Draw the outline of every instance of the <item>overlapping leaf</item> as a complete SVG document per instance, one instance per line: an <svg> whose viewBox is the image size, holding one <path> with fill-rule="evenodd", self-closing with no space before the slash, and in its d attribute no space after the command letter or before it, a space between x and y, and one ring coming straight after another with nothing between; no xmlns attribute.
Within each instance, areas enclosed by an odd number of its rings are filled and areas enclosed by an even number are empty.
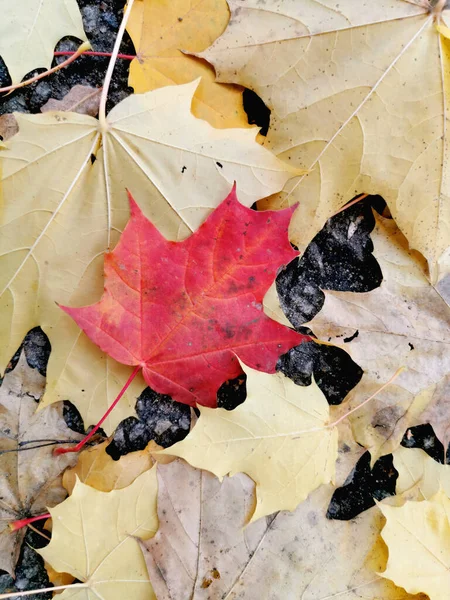
<svg viewBox="0 0 450 600"><path fill-rule="evenodd" d="M45 445L45 441L78 441L81 436L69 430L62 416L62 405L56 405L37 412L38 401L44 390L45 380L36 370L29 368L23 353L16 367L6 375L0 389L0 568L7 571L14 577L14 568L20 552L25 530L10 531L9 524L16 520L38 515L47 512L47 507L56 505L64 499L66 492L62 485L62 474L65 468L72 465L77 461L71 453L52 458L53 445Z"/></svg>
<svg viewBox="0 0 450 600"><path fill-rule="evenodd" d="M155 468L145 472L126 488L109 492L101 492L78 481L70 497L51 511L53 522L51 543L39 552L56 571L69 573L81 582L70 587L61 594L60 599L94 600L100 598L104 600L122 600L125 596L137 600L152 600L154 596L137 538L146 540L156 532L158 525L156 510L157 485Z"/></svg>
<svg viewBox="0 0 450 600"><path fill-rule="evenodd" d="M243 107L242 89L235 86L215 83L214 69L206 62L188 55L182 52L200 52L210 46L225 29L229 19L229 12L226 0L160 0L156 2L152 0L136 0L127 27L138 53L138 57L131 63L129 82L137 94L168 85L187 83L201 77L201 81L193 97L192 110L194 115L207 121L214 127L248 127L247 117Z"/></svg>
<svg viewBox="0 0 450 600"><path fill-rule="evenodd" d="M308 338L268 318L262 310L263 297L280 267L297 255L288 242L287 232L292 210L265 212L253 211L241 205L234 189L195 233L186 240L176 243L167 241L143 213L130 195L131 217L115 250L105 256L105 291L99 303L80 308L62 307L100 348L121 363L141 367L145 381L156 391L172 396L177 401L192 405L216 406L218 389L226 380L236 378L242 372L236 355L258 370L274 373L279 356Z"/></svg>
<svg viewBox="0 0 450 600"><path fill-rule="evenodd" d="M164 451L164 453L182 457L194 466L208 470L220 477L241 472L250 476L257 485L257 503L252 519L256 519L282 509L292 510L320 485L334 480L338 433L336 428L329 427L329 408L325 397L314 382L306 388L297 386L282 374L262 374L244 366L247 377L247 400L231 412L221 409L202 408L199 420L187 438Z"/></svg>
<svg viewBox="0 0 450 600"><path fill-rule="evenodd" d="M382 573L383 577L390 579L410 593L415 594L422 592L426 593L431 600L447 600L450 583L450 500L441 489L431 500L425 500L421 502L407 501L402 507L394 507L381 504L380 508L386 519L386 524L382 531L382 536L389 549L389 558L386 570Z"/></svg>
<svg viewBox="0 0 450 600"><path fill-rule="evenodd" d="M19 0L12 2L8 0L0 0L0 13L2 17L0 21L0 55L6 64L13 83L19 83L24 75L34 69L43 67L49 68L53 59L53 53L56 43L62 38L70 35L86 41L80 12L76 0L42 0L38 2L31 0Z"/></svg>
<svg viewBox="0 0 450 600"><path fill-rule="evenodd" d="M449 271L450 205L448 143L448 129L445 124L448 118L450 41L437 32L436 19L449 26L450 12L447 3L429 1L377 0L362 6L353 0L334 0L330 2L280 2L276 0L230 0L231 17L228 29L202 56L215 65L219 81L239 83L256 91L273 111L267 144L277 155L310 172L294 184L288 184L283 195L271 199L265 206L273 207L301 201L292 225L292 241L302 249L335 211L358 192L381 194L411 246L427 257L433 282Z"/></svg>
<svg viewBox="0 0 450 600"><path fill-rule="evenodd" d="M108 116L105 132L95 118L73 113L49 113L42 115L16 115L21 131L9 141L7 150L3 151L3 204L0 241L0 336L2 340L0 370L4 367L28 330L39 323L50 339L52 346L44 404L68 397L77 405L87 425L98 420L128 378L129 370L113 362L92 345L55 303L83 305L95 302L102 295L102 254L114 245L129 216L124 187L129 187L144 210L163 234L174 240L186 237L226 195L235 179L239 187L241 201L249 206L258 198L282 187L290 173L283 164L256 143L252 130L218 130L191 115L190 106L197 83L170 87L128 98L115 107ZM144 386L142 380L136 380L121 403L104 425L106 431L112 431L119 421L129 415L139 390Z"/></svg>

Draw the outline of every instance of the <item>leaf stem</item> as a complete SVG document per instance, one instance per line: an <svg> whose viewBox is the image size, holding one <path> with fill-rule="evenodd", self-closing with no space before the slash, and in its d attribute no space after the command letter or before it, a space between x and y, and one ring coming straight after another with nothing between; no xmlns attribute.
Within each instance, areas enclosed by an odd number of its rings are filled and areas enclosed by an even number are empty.
<svg viewBox="0 0 450 600"><path fill-rule="evenodd" d="M27 526L31 523L40 520L51 518L50 512L44 514L32 517L21 519L9 523L9 528L13 531L17 531L17 530Z"/></svg>
<svg viewBox="0 0 450 600"><path fill-rule="evenodd" d="M56 448L53 452L54 455L59 455L71 452L79 452L82 448L97 431L115 407L138 373L141 369L141 365L137 365L131 374L116 398L100 420L90 432L75 446L71 448Z"/></svg>
<svg viewBox="0 0 450 600"><path fill-rule="evenodd" d="M0 594L0 600L5 600L10 598L14 598L33 595L43 593L75 588L89 588L88 584L84 583L76 583L72 584L58 586L54 586L33 590L14 592L12 593Z"/></svg>
<svg viewBox="0 0 450 600"><path fill-rule="evenodd" d="M134 2L134 0L128 0L124 14L115 42L110 60L104 81L102 93L100 100L99 111L100 130L105 133L107 129L106 114L106 103L110 84L115 65L118 55L120 46L125 30Z"/></svg>
<svg viewBox="0 0 450 600"><path fill-rule="evenodd" d="M87 51L83 52L82 56L90 56L107 57L111 57L113 53L109 52ZM131 55L118 53L116 58L127 60L134 60L138 55ZM73 51L58 51L53 53L55 57L60 56L70 56L76 53Z"/></svg>
<svg viewBox="0 0 450 600"><path fill-rule="evenodd" d="M361 194L353 200L335 212L332 216L333 217L349 208L360 201L366 198L370 194L364 193L362 194Z"/></svg>
<svg viewBox="0 0 450 600"><path fill-rule="evenodd" d="M68 65L85 52L90 46L89 42L85 42L66 60L52 68L29 79L14 85L4 87L0 89L0 93L5 92L10 92L20 88L24 87L33 83L63 68Z"/></svg>

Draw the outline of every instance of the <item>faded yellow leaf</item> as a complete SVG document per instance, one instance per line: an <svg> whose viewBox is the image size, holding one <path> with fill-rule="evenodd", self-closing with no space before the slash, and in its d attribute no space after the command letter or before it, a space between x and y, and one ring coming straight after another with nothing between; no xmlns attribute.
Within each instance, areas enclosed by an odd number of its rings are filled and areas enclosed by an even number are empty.
<svg viewBox="0 0 450 600"><path fill-rule="evenodd" d="M389 549L389 557L386 570L381 575L413 594L422 592L427 594L431 600L447 600L450 587L450 500L442 490L431 499L420 502L408 501L401 507L393 507L382 504L378 505L386 519L386 523L381 534Z"/></svg>
<svg viewBox="0 0 450 600"><path fill-rule="evenodd" d="M56 43L65 36L73 36L83 41L87 40L83 28L81 16L76 0L42 0L38 2L34 0L0 0L0 7L0 55L6 64L13 83L19 83L26 74L36 68L49 68L53 59L53 53Z"/></svg>
<svg viewBox="0 0 450 600"><path fill-rule="evenodd" d="M238 127L249 127L247 117L243 107L242 88L232 85L216 83L214 69L205 61L182 52L196 53L204 50L213 43L226 28L229 18L229 10L226 0L136 0L128 22L127 29L137 49L138 56L130 65L129 85L133 87L136 93L143 93L163 86L187 83L201 77L201 81L193 97L192 111L195 116L207 121L215 128Z"/></svg>
<svg viewBox="0 0 450 600"><path fill-rule="evenodd" d="M257 199L283 186L293 171L254 141L255 130L245 129L218 130L192 115L190 109L197 82L164 88L125 99L108 114L107 131L102 132L98 121L86 115L65 112L36 115L16 115L20 132L7 143L7 149L1 151L2 162L3 208L0 218L0 372L30 329L39 324L49 337L52 346L43 405L62 399L70 399L80 410L86 427L98 421L112 402L130 374L130 369L108 358L83 335L75 324L57 305L83 306L98 301L103 291L103 253L113 247L128 218L127 186L145 213L167 238L175 240L187 237L226 196L236 180L240 201L249 207ZM139 376L104 424L105 431L112 432L119 422L132 413L136 397L145 384Z"/></svg>
<svg viewBox="0 0 450 600"><path fill-rule="evenodd" d="M430 499L442 489L449 497L450 493L450 465L443 464L439 463L426 454L422 449L399 447L393 454L393 461L395 469L398 471L398 478L396 484L396 493L403 495L410 495L414 494L413 500Z"/></svg>
<svg viewBox="0 0 450 600"><path fill-rule="evenodd" d="M70 587L61 594L60 599L94 600L100 598L104 600L122 600L127 597L136 600L150 600L155 598L137 538L147 539L154 535L158 526L156 507L157 489L156 468L145 472L126 488L109 492L101 492L78 481L70 497L50 511L53 519L52 538L49 546L37 551L56 571L69 573L81 582Z"/></svg>
<svg viewBox="0 0 450 600"><path fill-rule="evenodd" d="M433 284L450 270L450 177L448 121L450 92L450 41L438 33L434 24L437 18L445 27L450 21L450 7L444 2L381 0L361 4L353 0L310 1L248 0L230 0L231 18L227 30L202 56L215 66L219 81L237 83L255 90L272 110L270 127L266 144L281 158L311 172L288 184L283 193L263 203L264 207L275 207L300 202L291 226L291 240L302 250L333 213L357 193L382 194L411 247L421 252L427 259Z"/></svg>
<svg viewBox="0 0 450 600"><path fill-rule="evenodd" d="M408 242L392 220L377 216L375 229L371 235L374 246L374 255L381 267L383 281L377 289L363 293L325 291L325 305L308 325L319 338L340 345L343 338L354 338L343 346L355 362L363 368L364 375L361 381L349 395L350 405L354 407L373 394L401 367L407 367L387 389L350 417L356 440L370 450L373 462L380 456L393 451L399 444L406 429L410 426L429 421L437 426L437 432L444 430L446 421L440 422L439 416L445 408L448 400L443 382L450 372L450 324L448 307L443 299L427 280L422 269L424 261L417 253L408 251ZM421 415L427 406L438 407L433 413Z"/></svg>
<svg viewBox="0 0 450 600"><path fill-rule="evenodd" d="M282 374L269 374L257 372L242 364L247 377L247 400L232 411L199 407L200 417L193 429L184 440L163 451L163 453L182 457L195 467L207 469L219 477L242 472L250 476L256 484L257 501L252 521L281 509L292 510L320 485L334 480L338 438L337 429L327 426L329 422L329 408L325 397L314 382L306 388L297 386Z"/></svg>
<svg viewBox="0 0 450 600"><path fill-rule="evenodd" d="M100 491L107 492L117 489L121 489L128 486L142 473L152 468L154 462L150 453L162 449L151 440L144 450L133 452L123 456L118 460L113 460L106 452L108 441L87 449L80 454L77 464L64 472L63 484L70 495L73 491L77 478L82 482Z"/></svg>

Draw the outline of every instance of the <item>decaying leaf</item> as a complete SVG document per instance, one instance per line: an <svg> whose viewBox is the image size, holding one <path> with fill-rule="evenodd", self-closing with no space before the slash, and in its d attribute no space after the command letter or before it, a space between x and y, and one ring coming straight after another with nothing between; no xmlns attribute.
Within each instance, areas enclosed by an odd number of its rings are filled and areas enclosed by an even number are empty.
<svg viewBox="0 0 450 600"><path fill-rule="evenodd" d="M182 457L195 467L207 469L219 477L242 472L250 476L256 483L257 502L252 521L281 509L292 510L321 484L333 481L337 454L338 433L336 428L328 428L329 416L329 407L325 397L314 382L306 388L297 386L282 374L269 374L257 372L243 365L247 378L247 400L234 410L200 408L200 418L186 438L162 452Z"/></svg>
<svg viewBox="0 0 450 600"><path fill-rule="evenodd" d="M370 450L373 460L396 449L407 427L429 421L438 433L447 429L448 417L439 420L448 400L443 382L450 371L450 328L448 307L442 298L428 282L422 270L424 260L415 252L409 252L407 241L393 221L377 216L375 229L371 236L374 244L374 255L382 269L383 281L380 287L370 292L360 293L326 291L324 307L308 325L320 339L339 345L346 339L345 349L364 370L365 374L359 385L350 393L351 405L355 406L378 390L400 367L408 367L390 386L364 407L350 416L356 440ZM420 415L427 405L436 407L435 412L427 417Z"/></svg>
<svg viewBox="0 0 450 600"><path fill-rule="evenodd" d="M255 492L244 475L235 475L220 482L208 473L193 470L189 466L176 461L167 467L158 468L160 485L158 499L160 528L154 539L142 544L150 575L158 600L207 600L261 598L301 598L305 600L323 600L336 597L345 600L426 600L423 596L412 596L376 574L385 568L387 553L385 545L377 543L382 523L382 516L377 508L370 509L352 521L329 520L325 517L333 486L324 486L314 492L292 513L283 511L243 527L251 513Z"/></svg>
<svg viewBox="0 0 450 600"><path fill-rule="evenodd" d="M61 307L101 349L120 363L141 367L144 378L148 385L157 392L170 395L174 400L191 405L217 406L217 390L225 381L238 377L242 372L237 357L259 370L274 374L279 356L308 338L267 317L263 312L262 299L280 267L297 256L288 241L287 232L292 210L263 212L253 211L239 204L234 188L194 234L182 242L168 242L145 216L130 194L131 217L116 248L105 256L105 289L101 300L95 304L80 308Z"/></svg>
<svg viewBox="0 0 450 600"><path fill-rule="evenodd" d="M158 465L158 513L160 525L155 537L141 544L152 584L158 600L181 600L223 598L243 571L266 533L270 521L261 520L246 527L254 507L254 483L244 475L228 476L221 482L210 473L192 468L185 461L177 460L168 465Z"/></svg>
<svg viewBox="0 0 450 600"><path fill-rule="evenodd" d="M144 450L133 452L121 457L118 461L113 460L106 452L109 441L103 443L87 449L82 452L76 465L63 473L63 484L70 495L78 479L82 482L100 491L106 492L127 487L142 473L152 468L154 463L151 453L161 449L152 440Z"/></svg>
<svg viewBox="0 0 450 600"><path fill-rule="evenodd" d="M429 456L421 449L399 447L393 454L394 467L398 472L398 478L396 484L396 494L413 496L414 500L430 499L442 489L449 497L450 493L450 465L440 464Z"/></svg>
<svg viewBox="0 0 450 600"><path fill-rule="evenodd" d="M153 600L154 596L137 538L148 539L156 532L158 525L156 509L157 485L155 467L136 478L132 484L126 488L109 492L101 492L78 481L70 497L50 511L53 519L52 538L50 544L39 552L55 570L69 573L83 583L74 585L63 592L61 599L93 600L100 598L104 600L122 600L127 597L136 600Z"/></svg>
<svg viewBox="0 0 450 600"><path fill-rule="evenodd" d="M235 179L243 203L249 206L257 199L282 187L292 171L254 141L255 131L242 129L218 130L191 114L190 107L197 83L164 88L125 99L108 114L106 131L102 132L99 121L89 116L63 112L38 115L17 115L20 132L8 142L8 149L1 152L3 176L3 207L0 235L0 372L29 329L39 324L48 336L52 345L44 404L69 398L80 410L86 426L99 420L129 377L130 370L109 359L90 342L56 304L86 305L98 300L102 292L103 253L113 247L128 218L125 186L131 190L145 213L165 236L174 240L185 238L200 225L211 210L223 200ZM143 388L143 379L137 379L103 426L108 433L124 418L132 413L136 397Z"/></svg>
<svg viewBox="0 0 450 600"><path fill-rule="evenodd" d="M49 68L53 59L53 53L56 43L65 36L74 36L86 42L86 38L83 28L81 16L76 0L42 0L38 3L34 0L1 0L0 5L0 55L6 64L12 80L13 84L20 82L25 74L36 68Z"/></svg>
<svg viewBox="0 0 450 600"><path fill-rule="evenodd" d="M216 83L214 69L205 61L190 56L182 52L199 52L209 47L225 29L229 19L229 12L226 0L164 0L156 2L152 0L136 0L127 25L127 29L138 52L138 56L130 65L129 85L133 87L136 93L141 93L168 85L187 83L201 77L201 81L193 97L192 112L196 117L204 119L216 128L231 127L248 127L248 121L243 106L242 89L234 86Z"/></svg>
<svg viewBox="0 0 450 600"><path fill-rule="evenodd" d="M401 507L396 507L380 504L380 508L387 521L381 534L389 549L389 557L386 570L380 575L393 581L410 593L415 594L422 592L426 593L431 600L447 600L450 583L450 547L449 543L450 533L450 501L442 489L430 500L425 500L420 502L408 501Z"/></svg>
<svg viewBox="0 0 450 600"><path fill-rule="evenodd" d="M89 115L93 117L97 116L99 108L100 97L102 89L89 86L80 85L76 85L60 100L52 98L47 101L40 109L42 113L53 111L72 111L76 113Z"/></svg>
<svg viewBox="0 0 450 600"><path fill-rule="evenodd" d="M69 430L62 416L62 403L37 412L38 401L44 390L45 378L36 370L29 367L23 352L14 370L6 374L0 389L0 568L14 576L14 570L26 529L11 532L9 525L13 521L47 512L47 507L55 506L65 498L66 492L62 485L62 473L66 467L74 464L77 459L68 454L52 458L53 445L44 445L46 440L53 441L58 440L79 441L81 436Z"/></svg>
<svg viewBox="0 0 450 600"><path fill-rule="evenodd" d="M435 20L449 26L450 10L448 3L423 0L379 0L362 5L354 0L333 0L325 2L303 2L271 0L230 0L231 18L227 30L208 50L200 54L214 65L219 81L244 85L256 91L272 111L267 144L279 157L311 172L285 188L284 194L271 199L264 206L273 207L299 201L299 207L292 224L292 241L302 250L333 213L357 193L381 194L388 204L392 214L411 245L427 258L433 283L450 269L450 205L448 143L448 113L450 62L450 41L438 33Z"/></svg>
<svg viewBox="0 0 450 600"><path fill-rule="evenodd" d="M18 131L18 127L17 122L13 114L4 114L0 116L0 135L3 141L6 141L15 135Z"/></svg>

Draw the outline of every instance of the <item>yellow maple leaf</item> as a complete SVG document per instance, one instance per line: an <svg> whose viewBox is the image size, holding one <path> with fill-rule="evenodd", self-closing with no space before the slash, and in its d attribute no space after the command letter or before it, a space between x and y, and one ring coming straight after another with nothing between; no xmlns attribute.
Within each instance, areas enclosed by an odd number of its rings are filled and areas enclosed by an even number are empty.
<svg viewBox="0 0 450 600"><path fill-rule="evenodd" d="M398 477L396 483L396 495L411 496L413 500L430 499L442 489L448 495L450 495L450 465L439 463L425 453L422 449L416 448L409 448L399 447L393 454L393 463L395 468L398 472Z"/></svg>
<svg viewBox="0 0 450 600"><path fill-rule="evenodd" d="M338 434L336 428L327 427L329 418L329 406L323 394L314 382L306 388L299 387L282 374L264 374L242 365L247 375L247 400L233 411L200 407L200 417L194 428L185 439L167 449L162 453L182 457L195 467L207 469L219 477L242 472L250 476L256 483L257 503L252 521L281 509L292 510L320 485L334 480Z"/></svg>
<svg viewBox="0 0 450 600"><path fill-rule="evenodd" d="M420 502L408 501L401 507L396 507L379 504L381 510L386 519L386 524L381 533L382 537L389 548L389 557L386 570L381 575L390 580L410 593L415 594L422 592L427 594L431 600L448 600L450 585L450 547L448 541L450 537L450 500L442 490L431 499Z"/></svg>
<svg viewBox="0 0 450 600"><path fill-rule="evenodd" d="M3 207L0 220L0 372L29 329L39 324L50 339L52 346L43 405L68 397L80 410L86 426L97 421L104 413L128 377L130 370L108 358L86 338L56 303L73 306L91 304L100 298L103 286L103 253L114 246L129 214L125 188L129 188L145 213L167 238L177 240L187 237L226 196L236 180L240 201L248 206L271 191L281 188L294 171L255 142L255 130L245 129L218 130L191 115L190 106L198 82L164 88L125 99L109 113L105 124L90 116L64 112L39 115L16 115L20 130L1 152L2 163ZM139 390L143 389L143 380L139 376L103 427L110 433L120 421L131 413Z"/></svg>
<svg viewBox="0 0 450 600"><path fill-rule="evenodd" d="M34 0L19 0L12 2L8 0L0 0L0 55L3 59L9 71L13 84L20 82L25 74L37 68L49 68L53 59L53 53L56 43L65 36L73 36L85 41L87 40L83 27L81 16L76 0L42 0L38 3Z"/></svg>
<svg viewBox="0 0 450 600"><path fill-rule="evenodd" d="M193 53L205 50L225 29L229 19L229 12L226 0L141 0L135 2L128 22L127 29L137 49L138 56L130 65L129 85L138 93L146 92L163 86L186 83L201 77L201 81L193 97L192 111L195 116L207 120L213 127L248 127L248 121L243 106L241 87L215 83L215 70L203 60L186 54L181 51Z"/></svg>
<svg viewBox="0 0 450 600"><path fill-rule="evenodd" d="M129 487L104 493L78 481L70 497L50 511L53 522L51 543L37 552L57 571L69 573L81 582L68 587L60 596L61 600L74 599L93 600L100 597L106 600L122 600L127 597L136 600L152 600L154 596L137 538L145 540L154 535L158 526L156 510L157 487L156 467L143 473Z"/></svg>
<svg viewBox="0 0 450 600"><path fill-rule="evenodd" d="M435 23L450 24L450 8L446 2L390 0L377 0L362 7L354 0L343 0L338 3L264 1L230 0L231 17L228 29L202 56L214 64L219 81L238 83L255 90L272 110L267 145L281 158L310 171L294 184L288 184L283 195L272 198L262 205L273 207L300 201L291 226L292 241L302 249L337 209L359 192L381 194L388 204L392 214L411 245L427 258L432 282L436 281L450 270L450 199L447 119L450 88L450 41L438 33Z"/></svg>

